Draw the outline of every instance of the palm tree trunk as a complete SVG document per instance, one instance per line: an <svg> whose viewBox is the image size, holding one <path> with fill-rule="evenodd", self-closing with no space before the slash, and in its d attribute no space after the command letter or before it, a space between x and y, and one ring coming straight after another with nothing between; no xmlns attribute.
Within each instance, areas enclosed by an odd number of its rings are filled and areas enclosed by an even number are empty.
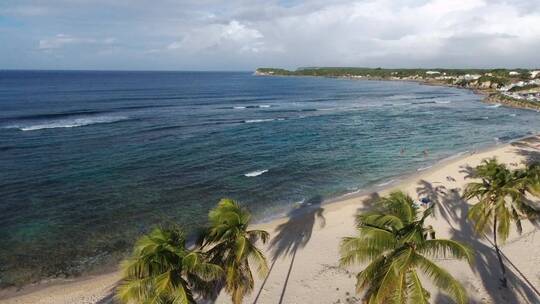
<svg viewBox="0 0 540 304"><path fill-rule="evenodd" d="M502 286L506 288L507 286L506 270L504 265L500 251L497 242L497 216L494 217L493 234L493 242L496 252L500 266L502 273L502 278L501 280Z"/></svg>

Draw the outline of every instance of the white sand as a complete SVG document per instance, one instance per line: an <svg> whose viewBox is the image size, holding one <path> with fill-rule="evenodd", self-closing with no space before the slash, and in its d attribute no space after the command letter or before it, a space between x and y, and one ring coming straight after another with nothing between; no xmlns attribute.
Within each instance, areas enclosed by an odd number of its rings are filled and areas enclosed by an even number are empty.
<svg viewBox="0 0 540 304"><path fill-rule="evenodd" d="M510 287L506 290L499 287L500 270L494 251L489 243L473 233L465 216L468 206L453 189L462 189L466 183L466 168L478 165L485 158L496 157L513 168L534 157L540 161L540 151L537 147L540 142L540 138L535 137L512 144L501 146L482 152L447 161L419 173L384 191L341 200L334 203L320 205L315 201L310 205L306 204L298 211L291 212L294 218L284 218L256 226L271 232L273 238L266 251L272 268L266 280L258 279L253 294L246 298L245 303L351 303L360 302L361 296L355 293L355 272L361 268L341 269L338 265L338 245L342 237L355 235L354 216L357 211L367 209L373 198L395 189L404 190L415 198L427 196L440 203L435 217L429 220L437 232L437 237L452 238L469 243L476 251L476 262L471 270L467 263L450 260L436 261L459 279L468 290L472 303L540 303L540 298L533 289L540 290L540 236L536 236L537 229L528 223L524 225L523 235L512 233L501 249L508 258L505 262L508 267L507 272ZM1 301L0 303L107 303L114 285L118 278L118 272L68 283L54 285L29 292L25 290ZM428 286L432 293L432 303L447 303L449 299ZM228 296L222 293L216 303L230 303ZM448 175L456 180L447 180Z"/></svg>

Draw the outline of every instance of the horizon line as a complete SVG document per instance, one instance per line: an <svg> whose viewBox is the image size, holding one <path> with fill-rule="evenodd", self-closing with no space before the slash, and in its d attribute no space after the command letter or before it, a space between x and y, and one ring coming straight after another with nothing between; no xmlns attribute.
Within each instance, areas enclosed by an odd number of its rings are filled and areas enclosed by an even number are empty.
<svg viewBox="0 0 540 304"><path fill-rule="evenodd" d="M282 69L292 71L304 69L331 68L348 68L371 69L394 70L438 70L436 69L445 70L494 70L498 69L513 70L539 70L540 67L531 67L527 68L521 67L486 67L482 68L470 67L454 67L450 68L440 67L400 67L392 68L376 67L354 66L302 66L291 69L278 67L266 66L261 66L256 68L247 70L245 69L236 70L224 69L218 69L214 70L210 69L133 69L90 69L68 68L54 69L32 68L0 68L0 72L13 71L37 71L35 72L44 71L73 72L218 72L216 73L223 72L223 73L230 72L254 72L258 69L264 68L273 69Z"/></svg>

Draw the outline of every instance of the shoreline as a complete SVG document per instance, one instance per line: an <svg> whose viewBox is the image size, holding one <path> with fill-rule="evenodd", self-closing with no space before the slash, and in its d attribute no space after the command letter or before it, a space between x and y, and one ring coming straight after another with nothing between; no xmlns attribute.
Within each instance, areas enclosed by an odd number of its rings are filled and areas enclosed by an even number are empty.
<svg viewBox="0 0 540 304"><path fill-rule="evenodd" d="M308 204L300 204L296 209L304 209L293 218L286 215L253 224L252 226L269 231L274 236L276 230L292 221L302 221L307 217L313 217L313 209L319 209L324 210L325 214L341 212L351 217L355 213L350 210L356 210L362 202L374 194L383 195L394 189L406 189L431 176L442 173L447 174L445 169L460 163L467 162L490 155L498 155L522 142L534 140L540 143L540 134L534 134L480 149L476 151L464 152L438 160L427 170L412 172L403 176L392 178L394 182L381 186L373 185L358 192L347 194L326 200L319 206L312 206ZM13 288L4 289L0 294L0 303L30 303L38 299L44 303L69 303L71 299L76 298L78 303L108 303L101 300L109 299L112 291L119 278L119 271L110 271L102 274L86 275L70 279L55 279L44 282L27 285L17 290ZM227 298L220 297L217 303L227 303ZM257 280L255 290L252 297L256 294L258 287L262 280ZM344 226L345 231L351 231L354 227ZM348 234L332 235L332 237L342 237ZM267 248L266 253L270 258L270 249ZM317 232L312 223L313 234ZM354 283L354 279L350 279L348 283ZM50 297L55 298L47 302ZM314 242L317 236L313 236ZM327 262L337 262L331 260ZM62 302L64 297L66 301Z"/></svg>
<svg viewBox="0 0 540 304"><path fill-rule="evenodd" d="M289 75L267 74L256 72L255 71L254 76L265 77L320 77L351 80L362 81L382 81L415 83L421 85L433 86L448 87L459 89L469 90L483 97L481 101L488 104L500 104L506 107L540 112L540 104L536 105L523 101L515 99L506 98L498 94L496 90L488 88L461 86L444 82L443 81L426 79L390 79L382 77L374 77L364 76L361 78L356 78L348 76L302 75Z"/></svg>

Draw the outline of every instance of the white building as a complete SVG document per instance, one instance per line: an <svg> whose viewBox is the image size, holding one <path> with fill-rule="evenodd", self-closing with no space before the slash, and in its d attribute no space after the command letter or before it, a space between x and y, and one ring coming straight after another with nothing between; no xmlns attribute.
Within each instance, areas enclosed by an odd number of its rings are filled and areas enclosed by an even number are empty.
<svg viewBox="0 0 540 304"><path fill-rule="evenodd" d="M539 75L540 74L540 70L535 70L537 71L530 71L531 77L532 78L536 78L538 74Z"/></svg>
<svg viewBox="0 0 540 304"><path fill-rule="evenodd" d="M440 72L438 71L427 71L426 74L429 75L433 75L440 74Z"/></svg>
<svg viewBox="0 0 540 304"><path fill-rule="evenodd" d="M463 79L468 80L476 80L480 78L481 76L482 75L474 74L465 74L463 77Z"/></svg>
<svg viewBox="0 0 540 304"><path fill-rule="evenodd" d="M516 71L510 71L509 74L511 76L516 76L520 75L520 73Z"/></svg>

